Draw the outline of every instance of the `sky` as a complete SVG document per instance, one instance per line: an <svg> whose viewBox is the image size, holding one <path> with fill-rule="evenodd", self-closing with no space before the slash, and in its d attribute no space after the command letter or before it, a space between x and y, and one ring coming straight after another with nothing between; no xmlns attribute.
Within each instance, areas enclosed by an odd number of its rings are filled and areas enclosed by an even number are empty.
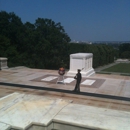
<svg viewBox="0 0 130 130"><path fill-rule="evenodd" d="M51 19L56 23L60 22L63 27L64 27L65 31L71 39L73 41L126 41L130 41L130 0L0 0L0 11L13 12L18 16L20 17L23 23L28 22L34 24L36 19L39 18L44 18Z"/></svg>

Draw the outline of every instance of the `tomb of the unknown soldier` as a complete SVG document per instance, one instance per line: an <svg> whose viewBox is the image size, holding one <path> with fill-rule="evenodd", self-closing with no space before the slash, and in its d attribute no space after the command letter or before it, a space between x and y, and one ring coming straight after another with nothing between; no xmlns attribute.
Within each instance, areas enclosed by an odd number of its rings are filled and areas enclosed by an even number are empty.
<svg viewBox="0 0 130 130"><path fill-rule="evenodd" d="M70 69L67 74L69 76L73 76L77 73L77 69L80 69L81 71L82 76L84 77L88 77L94 74L95 72L92 66L93 60L93 54L91 53L74 53L76 54L71 54L70 57Z"/></svg>
<svg viewBox="0 0 130 130"><path fill-rule="evenodd" d="M92 66L93 55L90 53L78 53L70 55L70 67L68 71L64 74L64 80L65 84L57 84L58 76L59 78L58 70L34 69L22 66L14 67L10 68L4 67L0 72L0 130L130 130L130 76L126 76L115 74L104 74L96 73ZM81 81L80 88L80 93L74 93L72 90L74 89L76 81L73 76L76 74L77 69L81 69L81 72L83 76Z"/></svg>

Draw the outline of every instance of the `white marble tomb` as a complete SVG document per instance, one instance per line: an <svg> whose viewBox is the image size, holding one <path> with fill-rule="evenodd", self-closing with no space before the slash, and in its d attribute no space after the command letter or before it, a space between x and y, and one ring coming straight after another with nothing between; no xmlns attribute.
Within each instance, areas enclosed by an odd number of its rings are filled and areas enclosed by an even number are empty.
<svg viewBox="0 0 130 130"><path fill-rule="evenodd" d="M88 77L94 74L95 72L92 66L93 60L93 54L91 53L74 53L76 54L71 54L70 57L70 69L67 74L67 76L75 76L77 72L77 69L81 69L82 71L81 70L82 77Z"/></svg>

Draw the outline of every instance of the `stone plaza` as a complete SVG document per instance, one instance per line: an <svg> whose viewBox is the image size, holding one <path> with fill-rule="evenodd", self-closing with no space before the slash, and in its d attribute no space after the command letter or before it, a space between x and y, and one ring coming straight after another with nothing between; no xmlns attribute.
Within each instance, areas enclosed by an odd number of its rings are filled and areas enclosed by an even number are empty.
<svg viewBox="0 0 130 130"><path fill-rule="evenodd" d="M83 77L81 83L81 93L73 93L72 91L75 85L75 81L72 76L68 76L66 71L65 78L66 85L62 84L56 84L58 76L58 70L33 69L29 68L21 66L22 67L17 67L5 69L0 70L0 130L129 130L130 128L130 76L123 76L116 74L100 74L96 73L88 77Z"/></svg>

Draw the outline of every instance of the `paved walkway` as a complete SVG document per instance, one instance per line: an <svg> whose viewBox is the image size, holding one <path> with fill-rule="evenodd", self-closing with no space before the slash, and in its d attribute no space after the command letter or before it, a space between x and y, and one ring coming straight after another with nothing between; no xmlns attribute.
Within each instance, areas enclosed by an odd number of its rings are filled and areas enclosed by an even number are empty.
<svg viewBox="0 0 130 130"><path fill-rule="evenodd" d="M104 99L112 99L116 100L129 101L130 97L130 77L128 76L113 75L101 74L96 74L88 78L87 78L83 80L94 81L94 83L93 84L85 85L81 85L81 93L77 94L78 93L72 93L73 88L74 90L75 81L72 82L74 82L73 84L69 83L65 85L61 84L56 84L56 79L55 82L49 81L42 81L40 80L36 81L34 80L38 78L41 79L45 76L48 75L53 75L58 76L58 74L56 70L48 70L32 69L24 67L15 67L17 68L12 68L0 71L0 85L15 87L29 88L33 88L35 90L39 90L52 91L62 93L67 93L72 95L76 95L89 96L97 98L98 97Z"/></svg>
<svg viewBox="0 0 130 130"><path fill-rule="evenodd" d="M42 79L42 77L50 75L54 75L58 77L58 74L56 70L44 70L25 68L12 68L14 69L9 69L0 71L1 78L0 76L0 82L4 83L13 84L26 85L35 86L43 88L50 88L64 90L68 90L72 91L74 89L75 81L74 82L73 80L74 84L69 83L66 85L56 84L56 79L55 82L49 81L44 81L38 80L40 81L36 81L34 80L38 78ZM81 92L88 92L92 93L109 95L125 97L130 97L130 95L128 92L130 84L130 77L128 76L109 75L106 75L97 74L85 79L84 80L94 81L95 83L88 85L81 85ZM103 80L102 82L100 81Z"/></svg>

